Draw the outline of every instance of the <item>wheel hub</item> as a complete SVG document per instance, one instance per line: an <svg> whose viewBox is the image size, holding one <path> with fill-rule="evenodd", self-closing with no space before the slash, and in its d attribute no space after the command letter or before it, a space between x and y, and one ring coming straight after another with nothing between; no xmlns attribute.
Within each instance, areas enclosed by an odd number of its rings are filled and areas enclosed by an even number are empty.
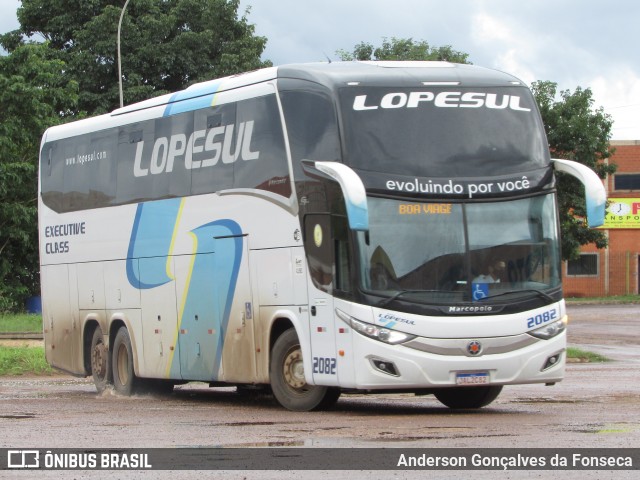
<svg viewBox="0 0 640 480"><path fill-rule="evenodd" d="M301 351L298 347L297 349L290 351L285 360L283 368L284 368L284 377L287 383L291 388L299 390L303 388L306 384L304 373L304 367L302 359Z"/></svg>
<svg viewBox="0 0 640 480"><path fill-rule="evenodd" d="M91 355L92 367L93 372L99 377L105 376L106 372L106 349L104 343L100 343L95 345Z"/></svg>

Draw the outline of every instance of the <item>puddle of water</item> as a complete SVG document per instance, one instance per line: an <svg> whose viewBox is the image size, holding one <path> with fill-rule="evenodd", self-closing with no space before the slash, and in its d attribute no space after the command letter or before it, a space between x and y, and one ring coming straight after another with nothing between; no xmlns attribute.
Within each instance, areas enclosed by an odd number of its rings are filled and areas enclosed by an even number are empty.
<svg viewBox="0 0 640 480"><path fill-rule="evenodd" d="M568 399L546 398L518 398L511 400L511 403L522 404L574 404L585 403L587 400L573 399Z"/></svg>
<svg viewBox="0 0 640 480"><path fill-rule="evenodd" d="M269 426L279 424L282 422L264 421L260 421L262 422L232 422L219 424L219 426L229 426L233 427L238 426Z"/></svg>
<svg viewBox="0 0 640 480"><path fill-rule="evenodd" d="M35 418L37 414L29 413L19 413L15 414L12 414L0 415L1 420L2 419L26 419Z"/></svg>
<svg viewBox="0 0 640 480"><path fill-rule="evenodd" d="M187 445L178 446L175 448L202 448L206 449L217 448L223 449L228 448L256 448L279 447L301 447L310 446L309 441L301 441L298 440L294 441L276 441L254 442L240 443L236 444L214 445L199 445L201 446Z"/></svg>

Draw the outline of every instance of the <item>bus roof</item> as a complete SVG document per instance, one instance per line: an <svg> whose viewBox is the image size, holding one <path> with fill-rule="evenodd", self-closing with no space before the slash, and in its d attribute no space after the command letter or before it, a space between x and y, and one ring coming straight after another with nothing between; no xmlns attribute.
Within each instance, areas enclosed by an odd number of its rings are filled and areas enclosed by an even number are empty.
<svg viewBox="0 0 640 480"><path fill-rule="evenodd" d="M330 87L338 87L349 83L354 84L377 86L437 86L441 85L470 86L498 86L523 85L521 81L515 77L498 71L472 65L457 64L437 61L368 61L366 62L343 62L288 65L278 67L278 77L296 78L314 81Z"/></svg>
<svg viewBox="0 0 640 480"><path fill-rule="evenodd" d="M177 103L187 100L278 79L294 79L305 80L321 84L332 90L345 85L386 86L406 87L445 86L503 86L524 85L518 78L502 72L477 66L436 61L367 61L365 62L330 62L286 65L266 68L194 84L181 91L156 97L120 108L106 114L54 127L45 132L45 139L53 139L71 136L109 125L128 123L117 118L123 115Z"/></svg>
<svg viewBox="0 0 640 480"><path fill-rule="evenodd" d="M369 62L345 62L294 64L267 68L195 84L182 91L157 97L124 107L113 111L110 115L120 115L134 111L189 99L216 92L234 89L278 78L292 78L313 81L331 88L354 82L376 85L411 86L447 85L500 86L522 84L517 78L501 72L477 66L435 61L371 61Z"/></svg>

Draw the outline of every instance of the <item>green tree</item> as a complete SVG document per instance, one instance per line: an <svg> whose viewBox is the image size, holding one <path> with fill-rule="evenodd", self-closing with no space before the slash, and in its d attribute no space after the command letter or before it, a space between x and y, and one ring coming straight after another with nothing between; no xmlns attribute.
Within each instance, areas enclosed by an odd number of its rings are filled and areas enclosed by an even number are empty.
<svg viewBox="0 0 640 480"><path fill-rule="evenodd" d="M447 61L464 64L468 63L468 54L454 50L451 46L435 47L430 46L426 41L415 41L411 38L405 39L392 37L391 39L384 38L381 47L375 48L371 43L361 42L354 47L353 51L338 50L336 53L343 61L349 61L386 60Z"/></svg>
<svg viewBox="0 0 640 480"><path fill-rule="evenodd" d="M37 163L41 136L46 127L88 114L93 115L113 110L119 106L119 92L117 71L117 26L125 0L23 0L17 13L21 28L0 36L0 45L10 53L0 59L0 106L3 115L0 127L0 311L23 308L25 297L38 293L37 188ZM267 40L254 34L254 26L248 23L246 15L238 17L239 0L130 0L123 19L121 41L124 99L127 104L182 89L194 83L271 65L260 60Z"/></svg>
<svg viewBox="0 0 640 480"><path fill-rule="evenodd" d="M77 83L64 76L65 66L52 53L47 44L26 44L15 48L9 56L0 56L0 110L4 119L0 123L0 312L22 309L26 298L39 293L37 219L37 162L41 136L47 127L63 121L77 101Z"/></svg>
<svg viewBox="0 0 640 480"><path fill-rule="evenodd" d="M238 17L239 0L130 0L123 19L121 33L121 53L124 99L127 104L183 89L194 83L271 65L268 61L262 62L260 58L266 44L266 38L254 35L254 26L248 23L246 16ZM77 81L80 88L78 110L94 114L110 111L119 106L119 96L117 58L117 28L124 0L24 0L18 11L20 29L0 37L0 43L10 52L20 44L23 37L47 40L51 49L56 50L67 65L66 76Z"/></svg>
<svg viewBox="0 0 640 480"><path fill-rule="evenodd" d="M615 172L617 166L606 161L613 153L609 143L613 121L601 108L594 108L594 101L591 90L577 87L574 92L567 90L561 91L558 98L556 82L541 81L532 83L532 90L540 109L543 120L552 157L577 161L591 168L603 179ZM580 182L572 176L560 173L557 176L558 200L559 204L563 259L575 259L579 254L579 246L592 243L598 248L605 248L608 243L604 231L589 229L584 220L586 213L584 197L584 188Z"/></svg>

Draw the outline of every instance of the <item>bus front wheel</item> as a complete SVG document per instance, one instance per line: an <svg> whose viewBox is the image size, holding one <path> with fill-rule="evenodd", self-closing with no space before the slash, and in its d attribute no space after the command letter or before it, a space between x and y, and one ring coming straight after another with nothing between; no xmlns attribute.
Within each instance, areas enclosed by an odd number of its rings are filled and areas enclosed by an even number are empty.
<svg viewBox="0 0 640 480"><path fill-rule="evenodd" d="M495 386L459 387L447 388L436 391L434 394L437 399L446 406L453 409L475 409L483 407L494 401L500 393L503 387L500 385Z"/></svg>
<svg viewBox="0 0 640 480"><path fill-rule="evenodd" d="M137 381L134 371L133 354L130 337L128 331L125 327L121 327L118 331L115 338L112 351L112 364L113 382L116 392L128 396L135 392Z"/></svg>
<svg viewBox="0 0 640 480"><path fill-rule="evenodd" d="M103 334L101 328L97 326L93 333L90 350L91 370L92 375L96 388L99 393L103 392L111 383L111 367L109 357L109 351L104 342Z"/></svg>
<svg viewBox="0 0 640 480"><path fill-rule="evenodd" d="M276 341L273 347L270 368L270 376L272 391L277 401L284 407L293 411L308 411L328 408L336 402L340 395L340 390L334 387L316 386L307 384L305 380L302 353L295 329L288 329Z"/></svg>

